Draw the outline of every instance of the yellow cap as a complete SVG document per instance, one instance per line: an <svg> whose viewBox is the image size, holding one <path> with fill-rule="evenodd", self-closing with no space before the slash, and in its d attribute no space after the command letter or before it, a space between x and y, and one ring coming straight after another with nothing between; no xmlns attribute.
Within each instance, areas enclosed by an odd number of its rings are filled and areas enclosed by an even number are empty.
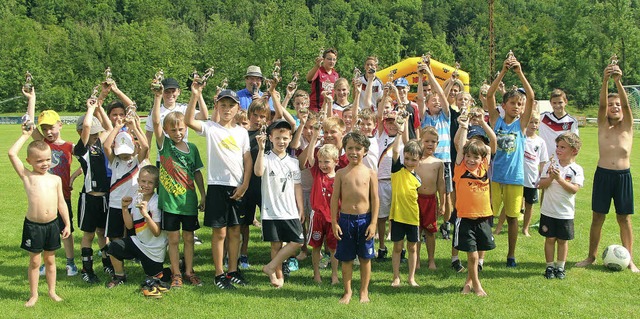
<svg viewBox="0 0 640 319"><path fill-rule="evenodd" d="M49 125L53 125L61 121L61 120L58 114L53 110L45 110L39 115L38 120L38 124L39 126L44 124Z"/></svg>

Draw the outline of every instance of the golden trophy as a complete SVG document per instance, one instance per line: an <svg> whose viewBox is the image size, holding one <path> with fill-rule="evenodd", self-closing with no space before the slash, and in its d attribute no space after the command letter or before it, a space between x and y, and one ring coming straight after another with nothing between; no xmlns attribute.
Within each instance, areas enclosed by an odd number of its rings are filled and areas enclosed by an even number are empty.
<svg viewBox="0 0 640 319"><path fill-rule="evenodd" d="M144 196L142 192L141 194L141 189L138 189L136 196L135 203L135 207L140 208L142 206L143 198Z"/></svg>
<svg viewBox="0 0 640 319"><path fill-rule="evenodd" d="M95 86L90 97L90 99L95 100L97 100L98 96L100 92L100 86Z"/></svg>
<svg viewBox="0 0 640 319"><path fill-rule="evenodd" d="M162 81L164 80L164 74L162 69L160 69L155 75L153 81L152 79L151 86L152 90L157 91L162 91L163 89Z"/></svg>
<svg viewBox="0 0 640 319"><path fill-rule="evenodd" d="M137 106L135 102L132 102L132 104L126 107L126 118L129 119L135 119L136 116L137 118Z"/></svg>
<svg viewBox="0 0 640 319"><path fill-rule="evenodd" d="M195 82L201 85L204 83L201 76L199 75L197 70L195 68L194 70L190 75L189 77L192 82Z"/></svg>
<svg viewBox="0 0 640 319"><path fill-rule="evenodd" d="M25 82L23 86L23 90L27 92L31 92L33 88L33 79L31 74L28 70L25 74Z"/></svg>
<svg viewBox="0 0 640 319"><path fill-rule="evenodd" d="M453 72L452 71L452 75L451 77L455 79L458 79L459 77L459 72L458 72L460 68L460 63L458 62L455 63L455 68Z"/></svg>
<svg viewBox="0 0 640 319"><path fill-rule="evenodd" d="M204 74L200 79L201 82L198 83L200 84L206 83L207 80L214 75L215 71L213 67L209 67L211 68L206 69Z"/></svg>
<svg viewBox="0 0 640 319"><path fill-rule="evenodd" d="M355 67L353 71L353 79L356 80L354 79L358 79L360 78L362 74L360 70L356 67Z"/></svg>
<svg viewBox="0 0 640 319"><path fill-rule="evenodd" d="M260 125L260 129L259 134L262 135L266 135L267 131L267 127L266 120L261 120L259 124Z"/></svg>

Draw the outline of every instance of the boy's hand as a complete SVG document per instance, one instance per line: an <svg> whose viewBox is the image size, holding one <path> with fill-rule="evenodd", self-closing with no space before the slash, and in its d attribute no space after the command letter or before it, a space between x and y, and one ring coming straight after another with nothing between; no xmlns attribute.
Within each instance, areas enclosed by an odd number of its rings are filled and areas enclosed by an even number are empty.
<svg viewBox="0 0 640 319"><path fill-rule="evenodd" d="M352 79L352 84L355 89L354 94L360 94L360 89L363 83L361 79L359 77L357 78Z"/></svg>
<svg viewBox="0 0 640 319"><path fill-rule="evenodd" d="M266 134L264 134L261 133L256 136L256 141L258 145L259 149L259 150L264 151L265 147L266 139Z"/></svg>
<svg viewBox="0 0 640 319"><path fill-rule="evenodd" d="M150 216L147 209L148 203L147 201L144 201L140 202L139 210L143 217L146 218L150 217Z"/></svg>
<svg viewBox="0 0 640 319"><path fill-rule="evenodd" d="M121 207L123 210L128 208L132 202L133 201L132 197L128 196L124 196L121 200Z"/></svg>
<svg viewBox="0 0 640 319"><path fill-rule="evenodd" d="M426 74L427 70L428 68L429 70L429 65L428 65L424 63L419 63L417 68L418 74L423 75L421 74Z"/></svg>
<svg viewBox="0 0 640 319"><path fill-rule="evenodd" d="M437 214L440 216L444 216L445 212L445 205L443 204L439 204L437 210Z"/></svg>
<svg viewBox="0 0 640 319"><path fill-rule="evenodd" d="M88 98L86 102L86 105L88 109L94 109L98 106L97 99L92 98Z"/></svg>
<svg viewBox="0 0 640 319"><path fill-rule="evenodd" d="M22 135L27 136L31 136L34 130L34 128L35 126L33 122L29 121L23 123L21 127L22 131Z"/></svg>
<svg viewBox="0 0 640 319"><path fill-rule="evenodd" d="M193 81L191 86L191 90L192 94L196 94L199 95L201 94L204 87L204 84L197 83L199 82L197 81Z"/></svg>
<svg viewBox="0 0 640 319"><path fill-rule="evenodd" d="M31 87L31 90L29 91L25 90L25 88L22 88L21 90L23 95L29 100L33 99L35 96L35 87Z"/></svg>
<svg viewBox="0 0 640 319"><path fill-rule="evenodd" d="M322 62L324 58L320 56L317 56L315 59L315 63L318 68L322 66Z"/></svg>
<svg viewBox="0 0 640 319"><path fill-rule="evenodd" d="M200 200L200 202L198 206L199 211L204 211L206 206L205 205L206 201L206 197L203 196Z"/></svg>
<svg viewBox="0 0 640 319"><path fill-rule="evenodd" d="M237 201L241 200L246 191L248 186L241 185L236 188L235 189L233 195L229 198Z"/></svg>
<svg viewBox="0 0 640 319"><path fill-rule="evenodd" d="M343 233L340 227L337 223L332 223L332 228L334 236L337 240L341 240L342 239L341 237Z"/></svg>
<svg viewBox="0 0 640 319"><path fill-rule="evenodd" d="M550 165L547 172L549 175L549 177L555 180L559 180L560 176L559 174L559 170L552 164L553 165Z"/></svg>
<svg viewBox="0 0 640 319"><path fill-rule="evenodd" d="M612 65L611 68L611 72L613 79L613 80L617 82L621 80L622 74L622 72L619 66L620 65Z"/></svg>
<svg viewBox="0 0 640 319"><path fill-rule="evenodd" d="M374 237L377 232L377 225L373 223L370 223L365 232L366 240L370 240L374 238Z"/></svg>
<svg viewBox="0 0 640 319"><path fill-rule="evenodd" d="M323 91L322 94L323 97L326 102L330 104L333 104L333 100L334 102L332 95L330 91Z"/></svg>
<svg viewBox="0 0 640 319"><path fill-rule="evenodd" d="M65 239L69 237L71 233L70 231L70 227L69 225L65 225L64 229L61 231L61 235L62 239Z"/></svg>
<svg viewBox="0 0 640 319"><path fill-rule="evenodd" d="M516 73L521 73L522 71L520 62L513 58L513 60L511 64L511 69Z"/></svg>

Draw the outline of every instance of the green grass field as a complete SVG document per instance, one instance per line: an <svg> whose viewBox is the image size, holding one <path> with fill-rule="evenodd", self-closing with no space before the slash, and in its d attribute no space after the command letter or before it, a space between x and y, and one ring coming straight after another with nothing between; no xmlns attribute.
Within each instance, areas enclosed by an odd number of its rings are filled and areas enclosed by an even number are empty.
<svg viewBox="0 0 640 319"><path fill-rule="evenodd" d="M206 284L202 287L186 286L180 290L170 291L160 300L145 300L140 293L138 284L145 278L139 265L127 261L128 283L108 291L103 285L89 286L78 277L67 277L64 268L64 253L61 248L57 253L58 277L57 293L66 300L56 304L48 298L44 277L40 281L40 298L35 308L25 309L23 305L29 295L27 276L28 253L19 248L26 203L25 193L6 156L7 150L21 132L17 125L1 125L0 170L4 182L0 182L0 273L0 307L3 318L72 318L79 317L114 318L118 317L137 318L204 318L248 317L271 318L330 317L341 318L387 318L409 316L416 318L450 317L455 318L542 318L561 317L584 318L634 318L637 314L637 294L640 277L627 270L622 272L608 272L600 263L587 269L573 268L574 263L586 257L588 244L592 179L597 159L596 129L591 127L581 129L583 147L577 161L585 170L586 179L584 188L578 193L575 226L575 240L570 241L566 280L547 280L543 278L544 267L543 240L534 229L530 238L519 237L517 253L518 267L512 270L505 267L507 234L496 236L497 249L487 253L484 270L479 275L489 297L483 298L458 293L467 274L455 274L450 267L450 241L438 239L436 251L438 271L418 270L417 280L421 288L391 288L391 263L374 263L370 290L371 303L364 305L357 302L359 274L354 275L354 299L350 305L339 305L337 301L342 292L342 287L328 285L330 270L323 271L325 283L319 286L312 281L311 259L305 260L282 289L273 289L260 268L269 260L269 245L260 241L260 232L253 227L251 235L250 254L251 268L243 273L251 284L231 292L218 291L213 285L213 265L210 252L210 229L204 228L197 232L204 244L196 247L195 268ZM605 222L600 251L607 245L620 242L614 215ZM65 126L61 136L76 142L77 135L71 126ZM205 162L205 141L191 132L190 139L199 146ZM82 234L78 231L73 234L76 241L76 264L81 265L79 243ZM632 159L632 166L640 165L637 150ZM638 193L640 177L635 170L635 188ZM407 267L405 263L400 270L406 280ZM636 219L635 234L640 235L639 223ZM77 191L73 191L73 201L77 201ZM637 244L633 254L640 256ZM82 187L78 178L75 189ZM106 275L98 274L104 282ZM426 252L422 264L426 266ZM634 145L640 140L637 134Z"/></svg>

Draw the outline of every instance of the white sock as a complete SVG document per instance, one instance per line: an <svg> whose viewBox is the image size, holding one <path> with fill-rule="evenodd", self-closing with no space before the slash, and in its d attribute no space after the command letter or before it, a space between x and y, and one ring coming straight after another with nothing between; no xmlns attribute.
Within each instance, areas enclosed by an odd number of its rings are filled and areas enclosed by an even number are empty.
<svg viewBox="0 0 640 319"><path fill-rule="evenodd" d="M564 269L565 267L565 261L557 261L556 264L556 268L560 268Z"/></svg>
<svg viewBox="0 0 640 319"><path fill-rule="evenodd" d="M547 267L554 267L554 262L548 262L546 263Z"/></svg>
<svg viewBox="0 0 640 319"><path fill-rule="evenodd" d="M458 256L452 256L451 259L452 262L454 262L460 259L459 258Z"/></svg>

